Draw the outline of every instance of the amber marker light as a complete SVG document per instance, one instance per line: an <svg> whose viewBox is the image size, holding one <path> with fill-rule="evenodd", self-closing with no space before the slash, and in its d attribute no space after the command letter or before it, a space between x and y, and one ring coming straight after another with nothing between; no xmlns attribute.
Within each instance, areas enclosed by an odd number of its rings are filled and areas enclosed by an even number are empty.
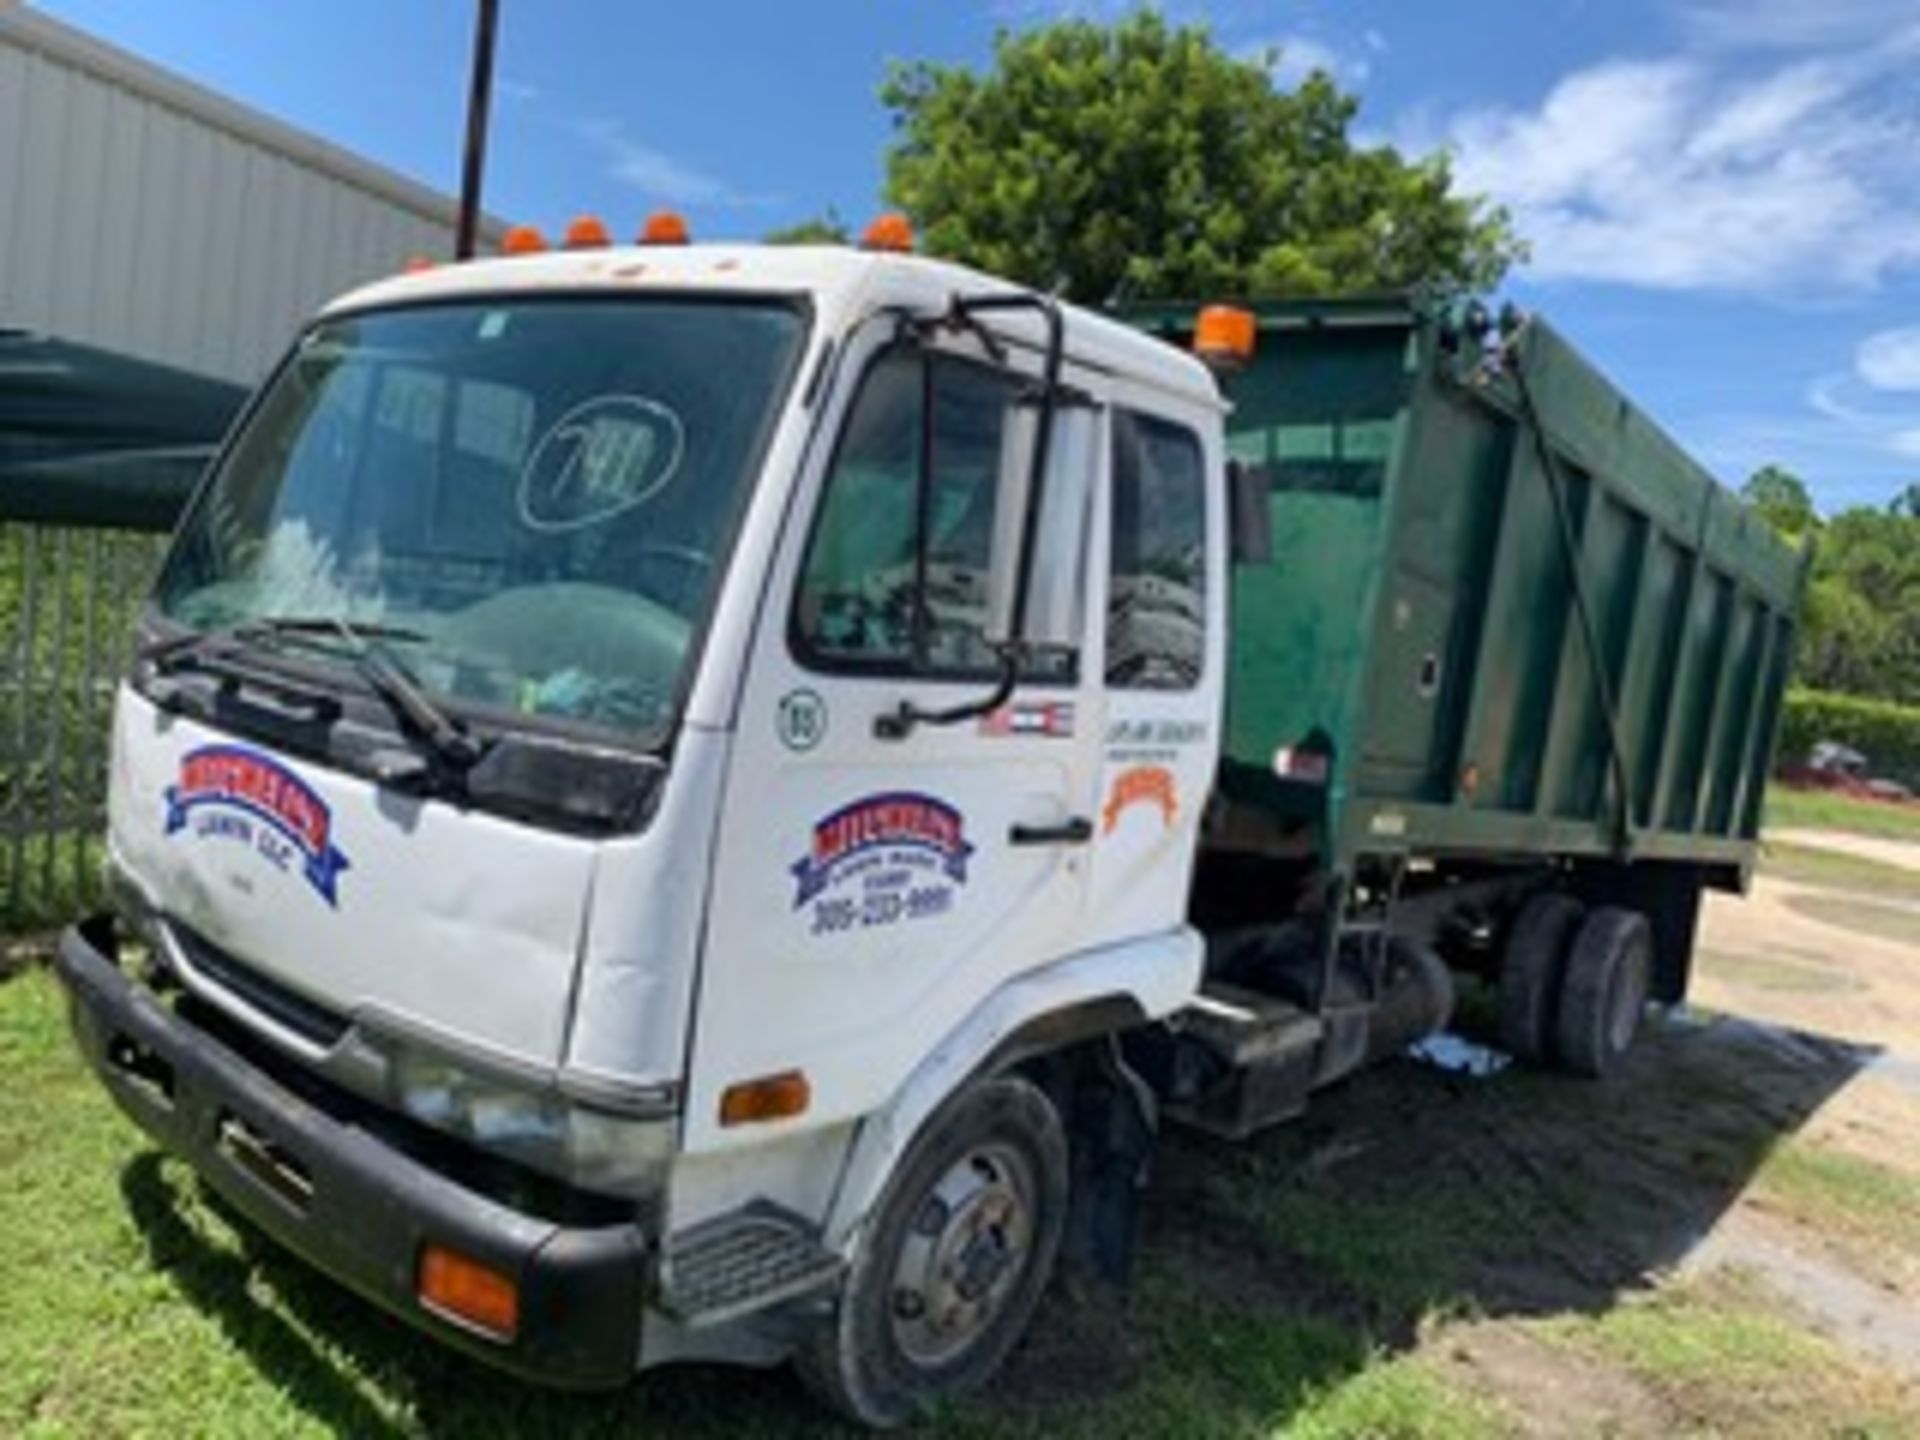
<svg viewBox="0 0 1920 1440"><path fill-rule="evenodd" d="M1234 306L1212 305L1202 309L1197 316L1192 345L1195 354L1209 365L1234 370L1245 365L1254 355L1258 322L1251 311Z"/></svg>
<svg viewBox="0 0 1920 1440"><path fill-rule="evenodd" d="M606 248L612 244L610 232L604 222L597 216L583 214L573 219L568 226L564 236L564 247L570 249Z"/></svg>
<svg viewBox="0 0 1920 1440"><path fill-rule="evenodd" d="M905 215L897 212L888 212L879 216L870 223L863 235L862 247L869 250L896 253L911 253L914 247L915 239L911 224Z"/></svg>
<svg viewBox="0 0 1920 1440"><path fill-rule="evenodd" d="M548 247L545 238L536 227L524 225L516 225L507 230L501 242L501 254L507 256L521 256L544 252Z"/></svg>
<svg viewBox="0 0 1920 1440"><path fill-rule="evenodd" d="M423 1308L494 1340L505 1343L516 1338L519 1320L519 1297L517 1284L512 1277L448 1248L430 1243L421 1252L416 1293Z"/></svg>
<svg viewBox="0 0 1920 1440"><path fill-rule="evenodd" d="M810 1104L810 1085L803 1072L792 1070L733 1084L723 1092L720 1107L720 1125L727 1127L784 1119L803 1114Z"/></svg>
<svg viewBox="0 0 1920 1440"><path fill-rule="evenodd" d="M670 210L661 210L650 214L643 223L638 242L645 245L685 245L690 243L690 230L684 217L678 213Z"/></svg>

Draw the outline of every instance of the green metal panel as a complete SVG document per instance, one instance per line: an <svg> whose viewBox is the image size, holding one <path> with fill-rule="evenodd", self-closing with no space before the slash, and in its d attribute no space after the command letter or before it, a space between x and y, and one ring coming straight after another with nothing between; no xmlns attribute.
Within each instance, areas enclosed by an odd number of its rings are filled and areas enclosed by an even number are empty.
<svg viewBox="0 0 1920 1440"><path fill-rule="evenodd" d="M1223 771L1232 797L1309 815L1298 786L1272 780L1275 751L1318 734L1333 746L1334 768L1324 801L1329 864L1371 851L1610 853L1744 867L1749 863L1804 580L1804 557L1784 546L1543 322L1530 320L1505 348L1409 301L1262 303L1255 362L1228 382L1231 453L1271 475L1272 563L1238 568L1233 587L1230 688ZM1192 306L1159 306L1128 317L1173 339L1192 321Z"/></svg>

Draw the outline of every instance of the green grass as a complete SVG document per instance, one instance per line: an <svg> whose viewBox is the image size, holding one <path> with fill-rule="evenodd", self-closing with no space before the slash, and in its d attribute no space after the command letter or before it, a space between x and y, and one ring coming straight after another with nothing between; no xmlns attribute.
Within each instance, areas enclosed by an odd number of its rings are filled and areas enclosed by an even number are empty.
<svg viewBox="0 0 1920 1440"><path fill-rule="evenodd" d="M1920 948L1920 908L1903 908L1873 903L1855 896L1836 896L1824 894L1793 894L1783 902L1793 911L1828 926L1905 946Z"/></svg>
<svg viewBox="0 0 1920 1440"><path fill-rule="evenodd" d="M1920 802L1899 805L1859 800L1831 792L1801 790L1775 785L1768 787L1763 821L1767 827L1832 829L1885 838L1920 841Z"/></svg>
<svg viewBox="0 0 1920 1440"><path fill-rule="evenodd" d="M1460 1140L1492 1127L1524 1146L1550 1144L1573 1120L1571 1091L1547 1077L1509 1076L1496 1086L1435 1092L1382 1078L1357 1150L1351 1125L1310 1121L1240 1148L1169 1136L1133 1287L1123 1295L1097 1288L1051 1298L1029 1342L988 1396L945 1413L928 1432L971 1440L1157 1440L1164 1436L1473 1440L1515 1433L1540 1396L1492 1392L1457 1362L1451 1335L1470 1335L1481 1314L1542 1314L1486 1287L1487 1267L1535 1258L1576 1237L1625 1233L1651 1224L1646 1193L1593 1185L1590 1171L1539 1161L1525 1173L1487 1168L1496 1153ZM178 1163L165 1160L119 1115L73 1053L53 979L35 967L0 985L0 1435L34 1436L503 1436L742 1437L843 1434L786 1373L691 1367L659 1370L611 1397L562 1397L498 1376L420 1337L230 1221ZM1727 1319L1724 1296L1614 1305L1606 1285L1542 1321L1522 1319L1597 1363L1647 1374L1691 1428L1744 1434L1757 1412L1747 1392L1778 1397L1807 1374L1814 1400L1869 1431L1891 1414L1874 1374L1848 1369L1756 1302ZM1843 1219L1851 1234L1892 1236L1911 1198L1844 1158L1775 1149L1766 1184ZM1446 1145L1468 1164L1396 1168L1406 1150ZM1689 1078L1687 1115L1714 1110L1712 1086ZM1402 1119L1393 1094L1421 1094L1424 1120ZM1328 1100L1328 1116L1369 1097L1355 1088Z"/></svg>
<svg viewBox="0 0 1920 1440"><path fill-rule="evenodd" d="M1761 875L1825 889L1879 896L1888 899L1920 902L1920 871L1836 850L1778 842L1766 842L1759 865Z"/></svg>
<svg viewBox="0 0 1920 1440"><path fill-rule="evenodd" d="M1826 1232L1842 1231L1878 1249L1894 1249L1920 1261L1920 1180L1854 1155L1806 1143L1788 1142L1775 1149L1759 1172L1759 1182L1782 1207Z"/></svg>
<svg viewBox="0 0 1920 1440"><path fill-rule="evenodd" d="M37 967L0 983L0 1072L8 1088L0 1128L0 1434L29 1436L212 1435L251 1437L414 1434L751 1437L842 1434L786 1374L693 1367L660 1371L612 1397L557 1396L495 1375L417 1336L231 1222L178 1163L162 1159L116 1111L73 1053L55 982ZM1236 1307L1202 1286L1176 1261L1149 1258L1119 1322L1103 1302L1056 1301L1042 1325L1081 1367L1103 1350L1087 1342L1088 1327L1121 1326L1113 1374L1061 1380L1045 1350L1015 1375L1031 1394L963 1407L944 1419L939 1433L972 1436L1122 1437L1308 1435L1470 1440L1502 1430L1489 1403L1454 1391L1418 1354L1378 1355L1364 1327L1301 1314L1281 1302ZM1386 1257L1355 1261L1361 1274Z"/></svg>
<svg viewBox="0 0 1920 1440"><path fill-rule="evenodd" d="M1834 1343L1795 1321L1790 1308L1760 1280L1737 1271L1721 1272L1630 1299L1592 1320L1554 1319L1539 1327L1544 1338L1624 1368L1664 1400L1681 1433L1752 1436L1891 1436L1912 1434L1920 1413L1897 1381L1852 1359Z"/></svg>

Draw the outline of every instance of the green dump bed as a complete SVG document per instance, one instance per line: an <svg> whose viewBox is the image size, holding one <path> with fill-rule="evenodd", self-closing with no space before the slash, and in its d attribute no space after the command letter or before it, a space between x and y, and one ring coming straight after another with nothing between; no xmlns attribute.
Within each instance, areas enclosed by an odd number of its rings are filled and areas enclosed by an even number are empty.
<svg viewBox="0 0 1920 1440"><path fill-rule="evenodd" d="M1403 301L1263 305L1256 359L1230 381L1229 452L1267 479L1268 555L1238 564L1233 578L1230 688L1222 790L1237 811L1306 827L1328 863L1344 867L1364 853L1606 856L1706 862L1728 883L1749 868L1795 627L1804 563L1541 320L1523 322L1510 340ZM1191 309L1134 316L1167 335L1190 333Z"/></svg>

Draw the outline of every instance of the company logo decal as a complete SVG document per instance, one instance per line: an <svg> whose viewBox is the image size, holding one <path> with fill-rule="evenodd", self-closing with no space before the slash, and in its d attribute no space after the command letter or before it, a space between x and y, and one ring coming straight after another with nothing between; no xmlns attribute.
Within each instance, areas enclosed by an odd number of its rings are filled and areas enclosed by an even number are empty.
<svg viewBox="0 0 1920 1440"><path fill-rule="evenodd" d="M957 889L968 881L968 863L975 847L966 839L964 817L955 808L932 796L911 792L888 792L862 797L816 822L809 853L788 868L796 884L795 910L813 905L812 930L817 934L920 918L946 912Z"/></svg>
<svg viewBox="0 0 1920 1440"><path fill-rule="evenodd" d="M330 905L337 905L337 877L350 867L347 857L332 843L331 811L324 799L294 773L267 755L237 746L215 745L190 750L180 761L178 782L166 790L165 834L172 835L188 829L197 838L224 838L248 845L283 872L297 862L306 881Z"/></svg>
<svg viewBox="0 0 1920 1440"><path fill-rule="evenodd" d="M1162 765L1135 765L1121 772L1115 779L1102 813L1102 833L1111 833L1116 827L1123 812L1135 804L1151 804L1160 810L1164 825L1171 826L1177 812L1176 780L1171 770Z"/></svg>

